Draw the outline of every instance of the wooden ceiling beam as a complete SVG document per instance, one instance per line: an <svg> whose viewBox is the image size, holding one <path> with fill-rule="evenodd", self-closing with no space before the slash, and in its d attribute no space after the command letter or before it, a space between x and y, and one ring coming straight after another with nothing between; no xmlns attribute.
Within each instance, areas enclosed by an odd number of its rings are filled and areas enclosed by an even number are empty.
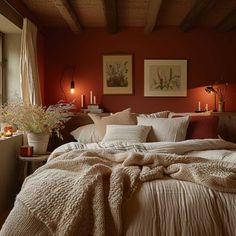
<svg viewBox="0 0 236 236"><path fill-rule="evenodd" d="M107 27L107 31L110 33L117 33L118 31L117 7L116 0L102 0L103 2L104 12L106 20Z"/></svg>
<svg viewBox="0 0 236 236"><path fill-rule="evenodd" d="M226 32L231 30L236 27L236 9L234 9L221 21L220 21L216 27L216 30L219 32Z"/></svg>
<svg viewBox="0 0 236 236"><path fill-rule="evenodd" d="M185 17L180 26L181 30L185 31L185 32L190 30L204 14L214 7L214 6L217 2L217 0L196 0L196 1L193 7L190 11Z"/></svg>
<svg viewBox="0 0 236 236"><path fill-rule="evenodd" d="M81 30L82 32L82 26L79 21L78 17L74 9L70 3L66 0L53 0L54 4L57 8L60 13L71 29L74 33L79 33Z"/></svg>
<svg viewBox="0 0 236 236"><path fill-rule="evenodd" d="M22 29L23 25L23 16L20 15L7 1L3 0L1 1L0 2L0 14L1 14L6 17L6 18L12 22L17 26Z"/></svg>
<svg viewBox="0 0 236 236"><path fill-rule="evenodd" d="M147 10L146 23L144 28L144 32L146 33L148 33L152 32L156 24L157 17L162 3L162 0L149 0L148 11Z"/></svg>

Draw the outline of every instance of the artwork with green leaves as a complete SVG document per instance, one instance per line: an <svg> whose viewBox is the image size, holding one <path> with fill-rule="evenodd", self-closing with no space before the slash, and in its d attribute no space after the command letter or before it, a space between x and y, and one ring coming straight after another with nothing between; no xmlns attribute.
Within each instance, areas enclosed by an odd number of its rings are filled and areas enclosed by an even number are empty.
<svg viewBox="0 0 236 236"><path fill-rule="evenodd" d="M104 55L103 58L103 93L106 94L132 94L133 92L132 69L132 55Z"/></svg>
<svg viewBox="0 0 236 236"><path fill-rule="evenodd" d="M187 96L187 60L144 60L144 96Z"/></svg>

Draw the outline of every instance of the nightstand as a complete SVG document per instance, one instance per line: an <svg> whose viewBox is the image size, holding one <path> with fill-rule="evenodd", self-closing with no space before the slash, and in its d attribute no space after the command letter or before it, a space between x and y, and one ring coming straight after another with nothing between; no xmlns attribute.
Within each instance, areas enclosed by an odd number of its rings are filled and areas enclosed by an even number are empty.
<svg viewBox="0 0 236 236"><path fill-rule="evenodd" d="M31 157L24 157L19 155L18 157L21 162L23 162L23 178L24 178L31 174L38 168L44 164L45 164L50 154L51 153L45 153L47 154L38 155L34 155Z"/></svg>

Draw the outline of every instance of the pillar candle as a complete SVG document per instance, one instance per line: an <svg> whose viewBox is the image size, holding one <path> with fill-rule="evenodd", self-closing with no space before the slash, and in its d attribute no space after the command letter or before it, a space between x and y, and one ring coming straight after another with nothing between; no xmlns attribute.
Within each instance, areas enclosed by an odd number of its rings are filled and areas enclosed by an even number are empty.
<svg viewBox="0 0 236 236"><path fill-rule="evenodd" d="M91 90L90 93L90 104L93 104L93 94Z"/></svg>
<svg viewBox="0 0 236 236"><path fill-rule="evenodd" d="M207 112L208 110L208 104L206 104L205 109Z"/></svg>
<svg viewBox="0 0 236 236"><path fill-rule="evenodd" d="M93 104L96 104L96 96L93 96Z"/></svg>

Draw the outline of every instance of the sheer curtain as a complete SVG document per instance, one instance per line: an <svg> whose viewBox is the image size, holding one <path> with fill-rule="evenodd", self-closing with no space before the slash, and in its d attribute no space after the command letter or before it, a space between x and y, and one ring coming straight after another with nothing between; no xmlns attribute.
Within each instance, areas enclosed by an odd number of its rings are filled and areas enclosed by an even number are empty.
<svg viewBox="0 0 236 236"><path fill-rule="evenodd" d="M38 70L37 57L37 27L31 22L28 19L24 18L23 25L22 37L21 42L20 68L21 95L24 103L29 104L34 104L41 105L42 103L39 78Z"/></svg>

